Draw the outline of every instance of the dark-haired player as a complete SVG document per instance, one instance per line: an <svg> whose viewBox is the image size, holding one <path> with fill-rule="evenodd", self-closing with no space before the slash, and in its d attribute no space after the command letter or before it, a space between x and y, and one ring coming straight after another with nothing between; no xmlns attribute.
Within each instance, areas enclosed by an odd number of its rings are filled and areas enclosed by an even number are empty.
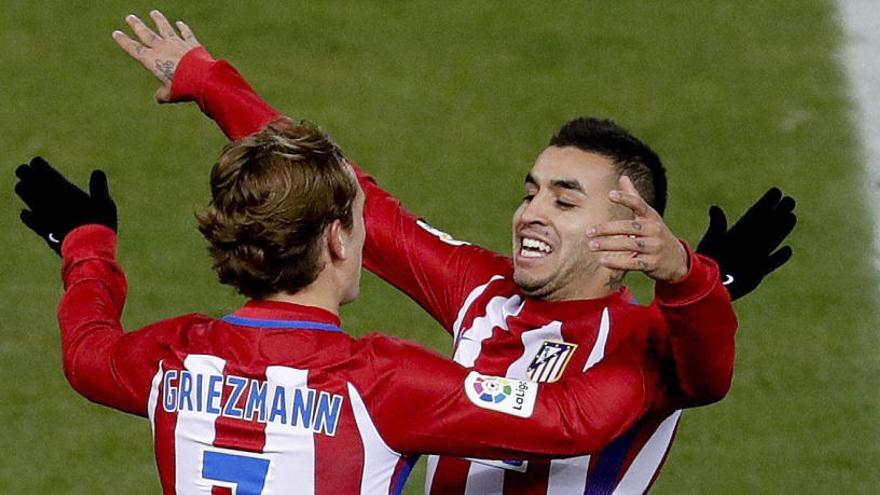
<svg viewBox="0 0 880 495"><path fill-rule="evenodd" d="M694 257L690 279L666 290L667 308L628 306L613 311L628 314L602 346L607 355L590 364L591 370L560 383L543 384L477 373L414 345L377 335L354 340L339 328L338 307L357 298L364 241L364 194L343 154L315 127L288 121L228 145L210 174L212 201L198 218L219 278L252 299L236 312L219 319L193 314L161 321L134 332L124 332L119 321L126 295L125 277L115 259L116 209L102 172L93 173L89 195L76 187L39 158L18 168L16 191L30 209L22 211L22 220L63 255L65 292L59 308L65 373L73 388L91 400L150 418L163 493L265 495L294 493L327 495L400 493L414 453L437 453L501 458L579 454L598 451L647 411L668 407L662 371L673 359L664 343L670 326L716 318L710 327L728 335L736 327L735 317L714 265Z"/></svg>
<svg viewBox="0 0 880 495"><path fill-rule="evenodd" d="M640 270L657 280L657 307L670 308L670 293L697 301L712 284L692 269L697 256L676 240L659 215L665 204L665 174L655 153L619 126L604 120L578 119L565 125L540 155L526 180L526 198L513 217L513 255L511 259L450 238L415 217L359 170L359 180L367 195L365 213L367 228L365 266L412 297L435 317L454 338L454 360L478 371L537 381L553 381L582 373L603 360L611 340L637 307L622 284L625 271ZM656 475L672 439L681 409L719 400L728 390L732 371L733 333L707 326L701 332L683 322L656 344L659 353L667 349L676 359L663 377L669 389L664 406L651 411L633 428L597 455L550 461L503 462L431 457L426 491L433 493L583 493L638 492L646 490ZM154 33L132 15L128 21L144 45L116 32L116 42L164 81L156 98L161 102L196 100L204 112L215 118L230 138L237 139L272 123L280 114L260 99L228 63L215 61L200 47L187 26L179 22L180 38L160 13L153 12L160 34ZM787 248L770 255L794 225L793 203L776 192L761 200L761 211L770 213L780 233L760 231L758 255L746 250L723 257L727 268L740 270L729 290L740 297L791 256ZM156 73L157 61L168 62L176 72Z"/></svg>

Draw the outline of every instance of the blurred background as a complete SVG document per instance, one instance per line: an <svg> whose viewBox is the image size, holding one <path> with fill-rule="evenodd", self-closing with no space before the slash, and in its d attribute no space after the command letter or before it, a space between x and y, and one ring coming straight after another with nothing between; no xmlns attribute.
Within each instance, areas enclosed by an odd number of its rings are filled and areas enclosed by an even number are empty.
<svg viewBox="0 0 880 495"><path fill-rule="evenodd" d="M740 321L736 375L730 394L722 403L684 413L676 441L652 493L874 493L880 486L880 441L877 279L872 263L874 214L865 198L867 174L842 57L845 37L836 4L828 0L512 2L271 1L147 2L143 0L82 2L4 0L0 12L0 229L4 233L0 250L0 425L0 493L143 494L159 492L147 421L91 404L71 391L62 375L55 309L60 294L59 259L18 222L20 203L13 193L14 167L39 153L84 186L93 167L107 170L120 213L120 258L131 286L123 322L131 330L155 320L193 311L222 316L243 301L216 281L192 214L208 202L208 172L226 139L193 105L159 106L152 101L155 79L114 45L109 33L125 27L123 16L159 8L172 20L184 19L214 56L232 61L264 97L285 113L321 124L351 156L414 211L454 236L509 253L511 216L522 195L522 178L555 130L566 120L581 115L612 117L657 150L667 165L671 185L667 221L677 234L697 242L706 226L708 205L721 204L733 219L773 184L798 199L799 224L791 239L795 258L737 306ZM360 300L343 310L347 329L358 335L374 329L419 340L442 352L449 352L448 336L412 302L371 276L366 276ZM422 465L409 481L408 495L422 492ZM650 284L633 279L640 300L651 299Z"/></svg>

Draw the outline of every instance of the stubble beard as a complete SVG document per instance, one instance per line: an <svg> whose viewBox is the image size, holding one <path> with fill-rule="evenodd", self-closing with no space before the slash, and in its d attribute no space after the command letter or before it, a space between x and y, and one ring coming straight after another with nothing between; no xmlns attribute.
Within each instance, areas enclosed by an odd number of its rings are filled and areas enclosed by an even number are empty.
<svg viewBox="0 0 880 495"><path fill-rule="evenodd" d="M575 286L579 277L596 277L600 267L597 256L589 256L572 264L562 267L544 280L535 279L522 272L518 274L515 268L513 280L526 296L537 299L548 300L563 300L567 298L571 299L570 294L578 290ZM584 268L578 268L579 263L585 264Z"/></svg>

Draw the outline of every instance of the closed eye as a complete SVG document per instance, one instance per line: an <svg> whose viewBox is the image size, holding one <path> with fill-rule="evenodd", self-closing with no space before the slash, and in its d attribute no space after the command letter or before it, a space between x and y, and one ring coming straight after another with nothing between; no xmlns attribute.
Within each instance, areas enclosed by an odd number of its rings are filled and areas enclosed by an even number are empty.
<svg viewBox="0 0 880 495"><path fill-rule="evenodd" d="M568 210L573 208L577 206L577 205L560 200L556 200L555 202L557 207L564 210Z"/></svg>

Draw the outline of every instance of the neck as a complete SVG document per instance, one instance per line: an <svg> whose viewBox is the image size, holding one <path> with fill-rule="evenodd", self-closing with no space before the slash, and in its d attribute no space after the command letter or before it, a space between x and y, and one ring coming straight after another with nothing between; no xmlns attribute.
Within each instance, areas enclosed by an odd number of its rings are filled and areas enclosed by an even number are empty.
<svg viewBox="0 0 880 495"><path fill-rule="evenodd" d="M292 303L300 305L316 307L324 309L338 316L339 312L340 302L336 288L324 281L324 277L319 277L315 282L293 294L282 292L276 293L266 297L266 300Z"/></svg>
<svg viewBox="0 0 880 495"><path fill-rule="evenodd" d="M575 286L568 286L538 298L550 301L558 301L581 300L597 299L609 296L624 287L624 279L626 272L618 270L612 270L602 267L594 272L591 276Z"/></svg>

